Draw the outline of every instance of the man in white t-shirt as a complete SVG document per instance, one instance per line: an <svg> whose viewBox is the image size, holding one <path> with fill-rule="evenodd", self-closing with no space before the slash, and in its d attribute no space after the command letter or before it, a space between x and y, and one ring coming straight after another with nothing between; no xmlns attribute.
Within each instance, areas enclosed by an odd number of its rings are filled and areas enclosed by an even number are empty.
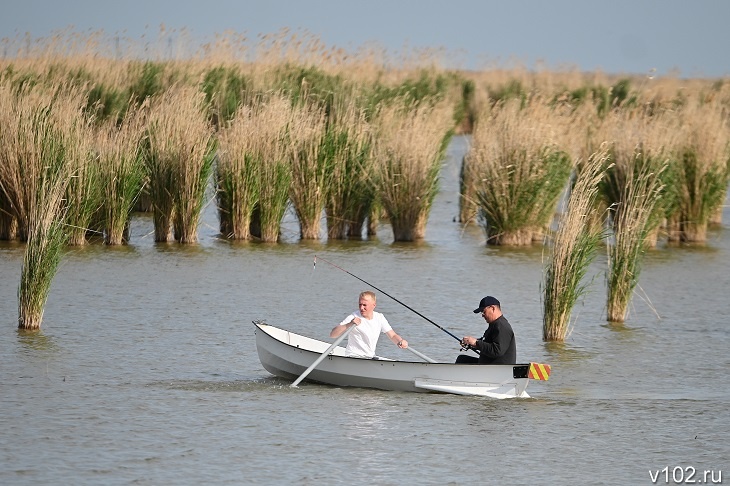
<svg viewBox="0 0 730 486"><path fill-rule="evenodd" d="M363 291L359 297L359 310L354 312L333 328L330 334L330 338L336 338L343 334L349 327L356 326L348 335L348 343L346 349L346 356L366 358L372 358L375 354L377 343L381 333L385 333L395 345L403 349L408 348L408 342L394 331L383 314L375 311L376 303L376 295L370 291Z"/></svg>

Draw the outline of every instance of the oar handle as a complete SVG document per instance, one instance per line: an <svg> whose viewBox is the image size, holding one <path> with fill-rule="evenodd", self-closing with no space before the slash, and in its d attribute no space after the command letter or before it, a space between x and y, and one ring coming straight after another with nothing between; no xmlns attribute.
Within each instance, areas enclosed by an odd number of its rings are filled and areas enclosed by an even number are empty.
<svg viewBox="0 0 730 486"><path fill-rule="evenodd" d="M407 349L413 353L420 358L430 363L437 363L437 361L431 358L416 350L409 345Z"/></svg>
<svg viewBox="0 0 730 486"><path fill-rule="evenodd" d="M350 327L332 343L326 351L319 356L316 361L300 375L289 387L296 387L315 367L331 353L334 348L357 326L355 325Z"/></svg>

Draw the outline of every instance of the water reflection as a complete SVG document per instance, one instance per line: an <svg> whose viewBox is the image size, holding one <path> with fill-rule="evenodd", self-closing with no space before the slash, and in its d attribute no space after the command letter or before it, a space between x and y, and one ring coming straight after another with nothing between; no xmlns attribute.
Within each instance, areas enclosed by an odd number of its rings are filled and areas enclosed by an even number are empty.
<svg viewBox="0 0 730 486"><path fill-rule="evenodd" d="M598 353L589 351L564 342L548 342L543 344L543 346L550 362L559 363L570 363L582 361L592 358Z"/></svg>
<svg viewBox="0 0 730 486"><path fill-rule="evenodd" d="M18 342L22 348L37 351L43 351L49 353L40 353L39 356L44 358L50 356L59 349L52 337L44 334L42 330L28 330L18 329L17 332Z"/></svg>

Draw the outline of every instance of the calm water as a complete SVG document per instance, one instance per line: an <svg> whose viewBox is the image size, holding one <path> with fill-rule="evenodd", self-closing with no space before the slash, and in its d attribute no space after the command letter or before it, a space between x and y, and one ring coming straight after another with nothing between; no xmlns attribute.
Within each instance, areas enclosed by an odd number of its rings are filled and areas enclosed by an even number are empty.
<svg viewBox="0 0 730 486"><path fill-rule="evenodd" d="M723 228L713 231L706 247L660 247L647 256L630 316L623 327L605 323L604 257L594 264L592 291L574 311L575 328L564 346L542 343L540 290L543 250L486 248L480 228L463 229L451 220L458 214L458 162L467 146L464 138L454 139L424 243L394 245L387 226L374 239L358 242L298 243L298 228L290 217L284 225L284 241L278 245L234 244L217 239L214 208L206 209L199 246L154 245L150 217L135 217L131 245L122 249L92 246L67 253L53 283L40 334L17 332L17 289L24 247L0 242L0 484L6 484L455 484L653 484L649 476L666 467L670 479L719 479L730 482L730 305L730 210L725 208ZM406 303L456 335L481 334L483 321L471 311L485 294L497 295L518 336L518 360L548 362L554 367L550 381L530 383L531 399L497 400L446 395L397 393L302 384L298 390L266 373L258 359L251 320L258 319L324 340L332 326L353 309L365 284L320 260L313 269L314 255L326 258ZM377 306L413 347L437 360L453 360L459 344L445 333L381 294ZM381 338L379 355L413 357ZM664 471L657 482L666 485Z"/></svg>

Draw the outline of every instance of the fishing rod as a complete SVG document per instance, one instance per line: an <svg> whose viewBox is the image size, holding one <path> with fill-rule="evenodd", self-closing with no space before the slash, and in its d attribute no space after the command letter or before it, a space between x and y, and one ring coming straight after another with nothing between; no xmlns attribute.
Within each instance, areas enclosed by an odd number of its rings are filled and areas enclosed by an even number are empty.
<svg viewBox="0 0 730 486"><path fill-rule="evenodd" d="M331 262L324 258L320 257L320 259L332 266L344 272L389 297L393 300L432 324L458 341L462 346L462 350L466 348L462 345L462 340L452 333L435 322L401 301L381 289L339 266ZM317 257L315 254L314 261L314 267L316 268ZM471 349L478 353L476 349L469 347Z"/></svg>

